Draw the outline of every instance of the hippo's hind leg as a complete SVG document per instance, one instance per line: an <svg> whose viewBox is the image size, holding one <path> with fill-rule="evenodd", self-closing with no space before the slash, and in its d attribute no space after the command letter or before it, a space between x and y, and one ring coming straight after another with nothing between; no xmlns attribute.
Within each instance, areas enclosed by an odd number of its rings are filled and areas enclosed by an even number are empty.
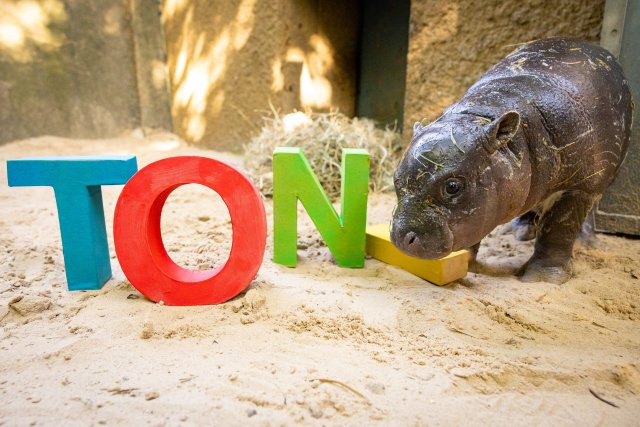
<svg viewBox="0 0 640 427"><path fill-rule="evenodd" d="M593 248L598 247L599 241L596 234L594 227L593 222L594 209L593 208L587 216L587 218L582 225L580 231L578 235L578 240L585 246Z"/></svg>
<svg viewBox="0 0 640 427"><path fill-rule="evenodd" d="M534 211L530 211L512 220L510 230L516 239L520 241L528 241L535 238L539 219L539 215ZM583 223L580 231L578 235L578 239L583 244L590 247L595 247L597 243L597 237L591 221L588 217ZM592 211L588 216L593 215Z"/></svg>
<svg viewBox="0 0 640 427"><path fill-rule="evenodd" d="M525 266L522 280L526 282L543 281L559 284L566 282L571 276L571 259L574 243L585 219L594 202L598 198L591 194L575 191L568 191L563 194L548 211L543 214L539 221L537 237L535 244L534 254Z"/></svg>

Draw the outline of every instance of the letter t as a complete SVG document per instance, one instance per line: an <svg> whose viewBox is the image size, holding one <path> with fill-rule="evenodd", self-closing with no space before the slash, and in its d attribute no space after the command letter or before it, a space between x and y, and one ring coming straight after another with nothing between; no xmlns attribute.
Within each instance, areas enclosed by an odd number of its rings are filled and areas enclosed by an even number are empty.
<svg viewBox="0 0 640 427"><path fill-rule="evenodd" d="M100 289L111 276L111 271L101 190L101 185L114 185L125 184L137 170L136 156L92 156L88 157L58 157L26 158L7 161L8 186L53 186L57 205L67 282L69 290L83 290Z"/></svg>

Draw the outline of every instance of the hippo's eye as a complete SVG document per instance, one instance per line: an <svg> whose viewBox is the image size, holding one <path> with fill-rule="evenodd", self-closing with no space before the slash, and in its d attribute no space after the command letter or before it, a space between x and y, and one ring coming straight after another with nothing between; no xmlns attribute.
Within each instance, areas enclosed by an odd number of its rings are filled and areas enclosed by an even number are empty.
<svg viewBox="0 0 640 427"><path fill-rule="evenodd" d="M450 178L445 181L443 189L444 194L451 197L456 195L462 190L464 186L461 180L456 178Z"/></svg>

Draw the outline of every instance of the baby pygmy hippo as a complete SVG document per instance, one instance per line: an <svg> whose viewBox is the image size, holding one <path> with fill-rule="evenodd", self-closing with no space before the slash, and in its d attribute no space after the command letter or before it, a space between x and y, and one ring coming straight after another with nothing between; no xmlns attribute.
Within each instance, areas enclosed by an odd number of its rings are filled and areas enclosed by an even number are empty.
<svg viewBox="0 0 640 427"><path fill-rule="evenodd" d="M494 66L477 81L458 102L450 106L437 120L425 127L415 123L413 139L395 173L395 185L399 204L393 216L391 239L398 248L412 256L431 259L443 257L453 251L468 248L474 257L482 238L498 225L520 216L519 225L535 230L535 252L523 269L522 280L563 283L570 278L573 245L587 214L617 174L629 146L633 104L629 87L620 67L611 54L604 49L575 39L553 38L527 43Z"/></svg>

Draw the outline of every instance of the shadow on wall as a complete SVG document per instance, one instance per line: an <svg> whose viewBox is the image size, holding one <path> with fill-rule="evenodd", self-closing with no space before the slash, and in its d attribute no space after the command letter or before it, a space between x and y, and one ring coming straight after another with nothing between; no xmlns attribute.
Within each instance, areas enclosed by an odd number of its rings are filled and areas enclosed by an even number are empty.
<svg viewBox="0 0 640 427"><path fill-rule="evenodd" d="M64 100L53 101L47 106L46 86L36 74L35 63L39 62L41 69L40 74L47 74L47 79L68 87L68 76L64 75L64 64L58 52L66 42L63 29L68 19L63 3L57 0L39 1L12 1L0 0L0 74L0 124L2 128L1 142L23 137L30 136L24 129L26 123L17 116L27 116L29 120L37 121L41 116L46 121L47 110L52 110L55 122L54 129L62 132L68 125L66 118L56 112L63 108ZM43 92L40 99L40 104L31 103L29 98L36 96ZM32 84L26 80L37 77Z"/></svg>
<svg viewBox="0 0 640 427"><path fill-rule="evenodd" d="M173 96L172 113L176 130L188 141L219 149L239 150L261 126L261 117L269 112L269 104L287 112L297 109L327 110L335 107L352 112L356 78L346 75L351 72L355 73L355 66L346 63L351 59L337 55L333 41L323 31L321 19L318 15L318 2L310 1L303 2L242 0L233 2L213 1L164 0L162 16L167 42L168 59ZM349 96L341 94L351 91Z"/></svg>
<svg viewBox="0 0 640 427"><path fill-rule="evenodd" d="M128 9L121 0L105 0L98 2L90 2L67 0L0 0L0 101L0 142L46 134L75 137L103 137L118 134L139 124L139 112Z"/></svg>
<svg viewBox="0 0 640 427"><path fill-rule="evenodd" d="M256 0L245 0L238 7L232 20L223 19L222 14L217 14L212 22L202 21L209 14L202 14L196 10L199 3L192 3L186 0L168 0L163 10L163 23L171 29L171 21L175 20L181 22L181 33L178 38L179 49L171 68L171 76L173 91L172 114L179 122L178 126L190 141L200 141L205 135L208 117L215 116L221 111L226 95L224 84L225 75L232 60L232 56L246 45L255 24L255 15L253 10Z"/></svg>
<svg viewBox="0 0 640 427"><path fill-rule="evenodd" d="M285 62L291 64L300 64L299 81L298 91L301 108L309 108L318 110L329 109L333 106L332 101L333 87L328 77L334 66L334 51L328 39L324 35L314 34L310 38L308 44L310 49L304 50L298 47L289 47L285 55ZM273 93L278 93L284 89L284 75L282 71L283 65L281 58L276 58L272 65L272 83L271 88Z"/></svg>
<svg viewBox="0 0 640 427"><path fill-rule="evenodd" d="M490 67L513 50L520 44L537 39L556 36L566 36L579 37L598 44L605 0L560 0L552 2L542 2L534 0L511 0L480 2L472 0L450 1L412 1L404 123L405 135L410 135L413 122L425 119L432 121L447 107L459 99L470 86Z"/></svg>
<svg viewBox="0 0 640 427"><path fill-rule="evenodd" d="M56 29L66 22L67 18L62 2L55 0L47 0L43 1L1 1L2 14L0 14L0 53L14 61L24 63L33 60L34 56L39 56L43 52L51 53L59 49L64 44L64 37Z"/></svg>

